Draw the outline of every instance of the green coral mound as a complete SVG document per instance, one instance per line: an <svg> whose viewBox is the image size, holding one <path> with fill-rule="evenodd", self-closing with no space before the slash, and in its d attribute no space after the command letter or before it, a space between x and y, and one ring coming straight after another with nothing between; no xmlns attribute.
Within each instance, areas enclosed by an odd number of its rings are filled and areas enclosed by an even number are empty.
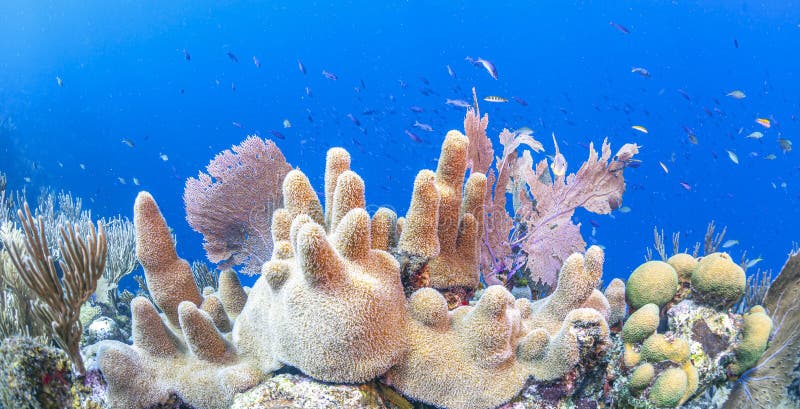
<svg viewBox="0 0 800 409"><path fill-rule="evenodd" d="M0 349L0 403L2 407L20 409L57 409L69 407L73 401L71 364L67 355L61 350L47 346L29 337L11 337L3 340Z"/></svg>
<svg viewBox="0 0 800 409"><path fill-rule="evenodd" d="M626 284L626 297L630 306L634 309L638 309L647 304L655 304L662 307L674 297L678 288L678 276L674 268L670 265L661 261L649 261L636 268L630 276Z"/></svg>
<svg viewBox="0 0 800 409"><path fill-rule="evenodd" d="M676 368L669 368L660 374L654 383L649 394L649 399L656 407L663 408L677 407L686 391L688 384L687 374L682 369Z"/></svg>
<svg viewBox="0 0 800 409"><path fill-rule="evenodd" d="M653 334L645 340L642 346L641 353L642 358L647 361L656 363L658 362L669 361L680 364L688 360L690 352L688 343L679 337L672 340L661 334Z"/></svg>
<svg viewBox="0 0 800 409"><path fill-rule="evenodd" d="M627 343L639 343L651 335L657 330L659 323L659 307L654 304L647 304L635 311L625 322L622 331L623 340Z"/></svg>
<svg viewBox="0 0 800 409"><path fill-rule="evenodd" d="M631 391L637 392L642 390L648 387L651 381L655 375L655 369L653 365L648 363L646 363L637 367L630 376L628 386Z"/></svg>
<svg viewBox="0 0 800 409"><path fill-rule="evenodd" d="M744 270L731 260L730 256L726 253L712 253L702 258L693 272L691 278L691 284L695 296L710 305L729 306L739 301L744 294L746 286L746 276Z"/></svg>
<svg viewBox="0 0 800 409"><path fill-rule="evenodd" d="M762 306L755 306L744 316L743 323L743 337L741 342L735 351L736 361L730 367L732 373L739 375L754 366L766 349L770 335L772 331L772 321Z"/></svg>
<svg viewBox="0 0 800 409"><path fill-rule="evenodd" d="M668 264L674 268L678 276L679 281L683 283L691 280L692 273L696 269L698 262L692 255L685 253L679 253L670 257L667 261Z"/></svg>

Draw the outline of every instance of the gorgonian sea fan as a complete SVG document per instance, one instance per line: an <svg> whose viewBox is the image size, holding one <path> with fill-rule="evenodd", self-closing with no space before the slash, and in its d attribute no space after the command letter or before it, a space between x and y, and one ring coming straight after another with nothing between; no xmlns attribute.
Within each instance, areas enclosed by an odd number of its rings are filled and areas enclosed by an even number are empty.
<svg viewBox="0 0 800 409"><path fill-rule="evenodd" d="M219 269L244 264L243 272L251 275L259 273L262 264L269 259L272 249L270 226L273 211L282 206L282 183L285 176L291 169L284 156L274 142L255 136L250 136L240 144L218 154L206 167L207 173L200 171L197 178L190 178L185 182L184 201L187 219L192 228L204 236L204 248L210 262L219 263Z"/></svg>

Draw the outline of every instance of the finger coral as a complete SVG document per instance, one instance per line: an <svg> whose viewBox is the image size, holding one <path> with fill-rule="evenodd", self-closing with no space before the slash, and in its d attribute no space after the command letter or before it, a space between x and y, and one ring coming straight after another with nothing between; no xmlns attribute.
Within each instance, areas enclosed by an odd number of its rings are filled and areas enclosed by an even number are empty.
<svg viewBox="0 0 800 409"><path fill-rule="evenodd" d="M266 263L258 280L249 294L248 301L234 325L233 340L244 352L260 358L261 368L266 372L274 370L277 362L293 366L317 379L333 382L364 382L383 374L398 361L407 344L404 335L406 316L404 296L397 261L386 251L372 249L370 217L364 209L364 184L360 177L348 169L349 160L344 150L336 149L328 154L325 197L332 198L324 211L306 176L298 170L291 171L283 182L284 207L276 213L275 221L283 217L276 214L294 215L287 235L286 226L272 229L276 243L289 241L286 252ZM331 181L334 177L333 173L337 174L335 186ZM326 232L325 225L330 225L330 232Z"/></svg>

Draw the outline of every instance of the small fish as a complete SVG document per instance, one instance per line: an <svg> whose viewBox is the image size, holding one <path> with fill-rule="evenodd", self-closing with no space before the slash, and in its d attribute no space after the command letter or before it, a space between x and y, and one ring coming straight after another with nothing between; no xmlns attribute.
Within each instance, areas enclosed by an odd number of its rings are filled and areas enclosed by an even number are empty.
<svg viewBox="0 0 800 409"><path fill-rule="evenodd" d="M306 86L305 88L305 92L308 97L313 97L312 91L311 91L310 87Z"/></svg>
<svg viewBox="0 0 800 409"><path fill-rule="evenodd" d="M687 135L690 143L696 145L697 145L699 141L695 135L691 133L690 133Z"/></svg>
<svg viewBox="0 0 800 409"><path fill-rule="evenodd" d="M530 127L524 126L515 130L514 132L519 135L531 135L535 132Z"/></svg>
<svg viewBox="0 0 800 409"><path fill-rule="evenodd" d="M692 189L691 185L684 181L680 181L679 183L685 190L689 191L693 190Z"/></svg>
<svg viewBox="0 0 800 409"><path fill-rule="evenodd" d="M659 164L666 174L670 173L667 167L663 162L659 161Z"/></svg>
<svg viewBox="0 0 800 409"><path fill-rule="evenodd" d="M424 108L423 108L419 106L412 106L408 108L415 113L420 113L424 112Z"/></svg>
<svg viewBox="0 0 800 409"><path fill-rule="evenodd" d="M647 134L650 132L643 126L639 125L635 125L631 127L631 128L642 133Z"/></svg>
<svg viewBox="0 0 800 409"><path fill-rule="evenodd" d="M232 126L233 126L237 128L242 129L243 127L241 123L234 121L232 122Z"/></svg>
<svg viewBox="0 0 800 409"><path fill-rule="evenodd" d="M623 26L619 24L614 22L615 21L610 21L609 24L611 26L618 30L620 32L624 34L630 34L630 30Z"/></svg>
<svg viewBox="0 0 800 409"><path fill-rule="evenodd" d="M261 67L261 63L260 62L256 56L253 56L253 62L257 69Z"/></svg>
<svg viewBox="0 0 800 409"><path fill-rule="evenodd" d="M447 98L445 104L461 108L468 108L472 106L467 102L467 101L459 99L451 99Z"/></svg>
<svg viewBox="0 0 800 409"><path fill-rule="evenodd" d="M650 72L646 69L641 67L633 67L631 71L632 73L636 73L644 77L649 77L651 76Z"/></svg>
<svg viewBox="0 0 800 409"><path fill-rule="evenodd" d="M82 163L79 163L79 166L81 170L86 170L86 165Z"/></svg>
<svg viewBox="0 0 800 409"><path fill-rule="evenodd" d="M124 144L130 148L132 148L135 146L134 142L129 139L125 138L124 138L120 141Z"/></svg>
<svg viewBox="0 0 800 409"><path fill-rule="evenodd" d="M284 135L281 133L277 131L273 130L269 130L270 134L274 136L276 138L281 140L285 140L286 139Z"/></svg>
<svg viewBox="0 0 800 409"><path fill-rule="evenodd" d="M413 125L413 126L425 131L430 132L434 131L433 130L433 128L428 124L418 122L420 121L415 120L415 122Z"/></svg>
<svg viewBox="0 0 800 409"><path fill-rule="evenodd" d="M234 62L238 63L239 61L236 55L231 52L227 52L226 54L229 58L231 60Z"/></svg>
<svg viewBox="0 0 800 409"><path fill-rule="evenodd" d="M782 138L778 138L778 143L783 153L787 153L791 151L792 149L792 141L788 139Z"/></svg>
<svg viewBox="0 0 800 409"><path fill-rule="evenodd" d="M292 126L291 122L287 119L284 119L283 121L283 125L284 129L291 128Z"/></svg>
<svg viewBox="0 0 800 409"><path fill-rule="evenodd" d="M159 155L160 159L163 161L168 161L169 159L168 155L160 152Z"/></svg>
<svg viewBox="0 0 800 409"><path fill-rule="evenodd" d="M764 157L765 160L774 160L778 157L774 154L769 154Z"/></svg>
<svg viewBox="0 0 800 409"><path fill-rule="evenodd" d="M361 125L360 122L353 114L349 113L346 115L356 126L360 126Z"/></svg>
<svg viewBox="0 0 800 409"><path fill-rule="evenodd" d="M117 177L118 182L122 185L126 185L126 181L125 179L121 177Z"/></svg>
<svg viewBox="0 0 800 409"><path fill-rule="evenodd" d="M739 43L737 39L734 39L734 45L737 50L739 47Z"/></svg>
<svg viewBox="0 0 800 409"><path fill-rule="evenodd" d="M405 130L405 134L413 141L417 143L421 143L423 142L422 138L408 130Z"/></svg>
<svg viewBox="0 0 800 409"><path fill-rule="evenodd" d="M619 208L619 211L622 213L629 213L631 210L632 209L628 206L623 206Z"/></svg>
<svg viewBox="0 0 800 409"><path fill-rule="evenodd" d="M737 155L732 151L730 150L726 150L727 153L730 160L735 164L739 164L739 160Z"/></svg>
<svg viewBox="0 0 800 409"><path fill-rule="evenodd" d="M60 76L56 76L57 85L60 87L63 87L63 80Z"/></svg>
<svg viewBox="0 0 800 409"><path fill-rule="evenodd" d="M322 75L326 78L333 81L338 80L338 76L331 72L325 71L327 70L322 70Z"/></svg>
<svg viewBox="0 0 800 409"><path fill-rule="evenodd" d="M306 75L306 69L300 59L297 60L298 66L298 68L300 72L304 75Z"/></svg>
<svg viewBox="0 0 800 409"><path fill-rule="evenodd" d="M32 179L31 178L26 176L26 177L23 178L23 180L27 183L31 183Z"/></svg>
<svg viewBox="0 0 800 409"><path fill-rule="evenodd" d="M448 65L446 65L447 70L448 74L451 78L456 78L456 75L453 69Z"/></svg>
<svg viewBox="0 0 800 409"><path fill-rule="evenodd" d="M771 127L771 123L769 119L763 118L756 118L755 122L764 127L765 128L769 128Z"/></svg>
<svg viewBox="0 0 800 409"><path fill-rule="evenodd" d="M758 258L750 260L748 260L745 266L747 267L745 268L749 268L753 267L760 262L764 260L760 257L758 257Z"/></svg>
<svg viewBox="0 0 800 409"><path fill-rule="evenodd" d="M527 101L520 97L514 96L511 97L511 98L520 105L523 106L528 106L528 105Z"/></svg>
<svg viewBox="0 0 800 409"><path fill-rule="evenodd" d="M742 99L746 98L746 94L743 91L739 90L735 90L726 94L726 96L736 99Z"/></svg>
<svg viewBox="0 0 800 409"><path fill-rule="evenodd" d="M133 184L137 186L140 186L140 180L139 182L138 178L134 177L132 179Z"/></svg>
<svg viewBox="0 0 800 409"><path fill-rule="evenodd" d="M491 95L484 98L484 101L496 103L503 103L508 102L508 99L498 96Z"/></svg>
<svg viewBox="0 0 800 409"><path fill-rule="evenodd" d="M364 81L362 80L364 79L360 79L361 89L366 89L366 86Z"/></svg>
<svg viewBox="0 0 800 409"><path fill-rule="evenodd" d="M567 162L564 156L560 152L554 132L552 136L555 148L555 154L552 162L550 167L553 173L556 177L560 177L565 175L567 167Z"/></svg>
<svg viewBox="0 0 800 409"><path fill-rule="evenodd" d="M691 101L691 97L690 96L687 92L682 89L677 89L676 92L678 92L682 97L688 101Z"/></svg>
<svg viewBox="0 0 800 409"><path fill-rule="evenodd" d="M490 76L496 80L500 79L499 78L497 70L493 63L480 57L476 58L478 59L472 60L467 60L472 62L475 66L481 66L488 72Z"/></svg>
<svg viewBox="0 0 800 409"><path fill-rule="evenodd" d="M724 248L729 248L739 244L739 241L737 240L728 240L724 243L723 243L721 247Z"/></svg>
<svg viewBox="0 0 800 409"><path fill-rule="evenodd" d="M231 82L231 90L235 92L236 91L236 87L234 82Z"/></svg>
<svg viewBox="0 0 800 409"><path fill-rule="evenodd" d="M755 131L745 136L746 138L755 139L759 139L763 138L764 134L763 133L758 131Z"/></svg>
<svg viewBox="0 0 800 409"><path fill-rule="evenodd" d="M184 48L183 51L184 56L185 60L190 61L191 61L191 56L188 51Z"/></svg>

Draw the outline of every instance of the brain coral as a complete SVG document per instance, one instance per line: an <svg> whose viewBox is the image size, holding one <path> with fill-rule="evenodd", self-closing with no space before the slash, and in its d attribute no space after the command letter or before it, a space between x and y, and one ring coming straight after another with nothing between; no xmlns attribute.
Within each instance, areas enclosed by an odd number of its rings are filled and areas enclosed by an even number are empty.
<svg viewBox="0 0 800 409"><path fill-rule="evenodd" d="M702 300L707 304L713 304L725 306L729 306L739 301L744 294L746 283L746 276L742 268L732 261L728 253L712 253L702 258L693 272L691 278L691 283L694 294L697 298Z"/></svg>
<svg viewBox="0 0 800 409"><path fill-rule="evenodd" d="M652 303L662 307L674 297L677 291L678 285L678 277L674 268L665 262L659 261L649 261L636 268L630 276L626 284L626 294L628 302L633 309L638 309L644 305Z"/></svg>

